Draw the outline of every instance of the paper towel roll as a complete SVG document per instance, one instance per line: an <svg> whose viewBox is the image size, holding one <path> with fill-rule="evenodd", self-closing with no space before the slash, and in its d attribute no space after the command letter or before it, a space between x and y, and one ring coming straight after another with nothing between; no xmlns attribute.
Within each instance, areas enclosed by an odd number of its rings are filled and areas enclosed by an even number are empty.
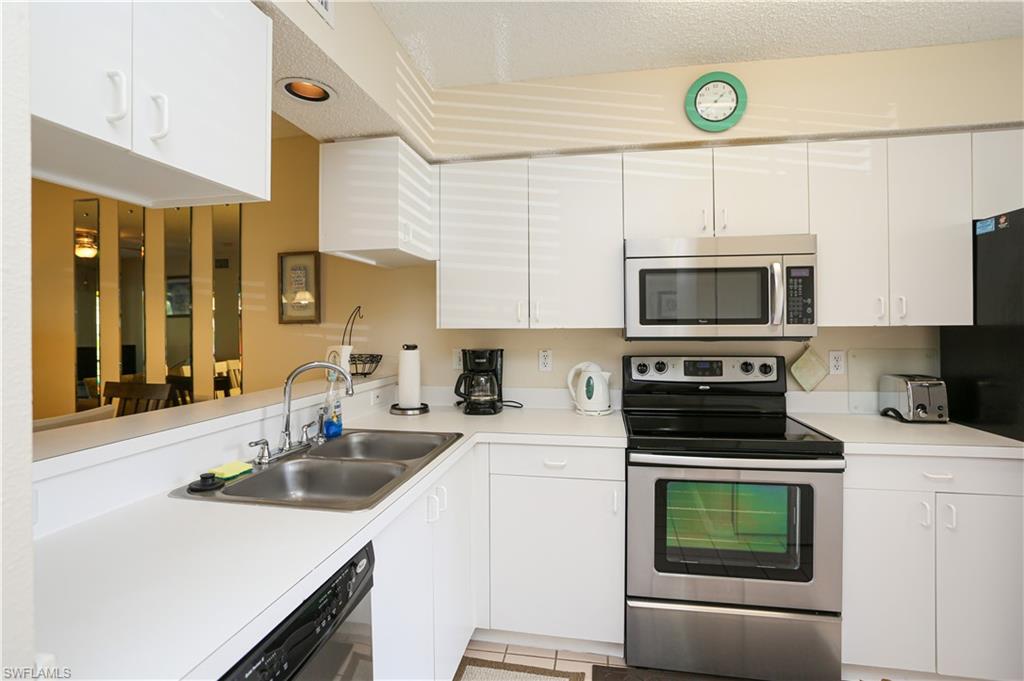
<svg viewBox="0 0 1024 681"><path fill-rule="evenodd" d="M417 344L404 344L399 356L398 399L399 408L417 408L422 404L421 397L420 374L420 355Z"/></svg>

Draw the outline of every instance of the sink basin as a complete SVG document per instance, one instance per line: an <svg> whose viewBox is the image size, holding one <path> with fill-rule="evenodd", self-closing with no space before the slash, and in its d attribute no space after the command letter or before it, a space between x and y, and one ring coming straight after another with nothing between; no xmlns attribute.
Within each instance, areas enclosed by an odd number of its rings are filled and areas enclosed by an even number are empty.
<svg viewBox="0 0 1024 681"><path fill-rule="evenodd" d="M266 503L281 503L334 508L363 508L371 505L386 488L405 474L407 466L397 463L358 461L334 461L322 459L299 458L281 462L223 489L223 494L230 497L244 497Z"/></svg>
<svg viewBox="0 0 1024 681"><path fill-rule="evenodd" d="M389 431L346 431L342 436L324 444L285 455L264 466L257 466L253 473L228 482L220 489L189 493L187 485L172 492L172 497L222 502L279 505L349 511L371 508L441 454L462 436L458 433L436 433Z"/></svg>
<svg viewBox="0 0 1024 681"><path fill-rule="evenodd" d="M305 456L321 458L368 459L398 461L407 461L422 458L453 438L450 434L383 431L350 431L337 438L308 451Z"/></svg>

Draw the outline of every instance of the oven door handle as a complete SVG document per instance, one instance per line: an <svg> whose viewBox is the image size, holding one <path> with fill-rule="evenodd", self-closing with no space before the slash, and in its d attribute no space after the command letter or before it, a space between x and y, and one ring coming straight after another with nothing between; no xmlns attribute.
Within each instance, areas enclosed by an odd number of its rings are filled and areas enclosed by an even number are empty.
<svg viewBox="0 0 1024 681"><path fill-rule="evenodd" d="M845 471L845 459L761 459L665 455L636 452L629 452L629 463L654 464L671 467L686 468L701 468L752 469L769 470L800 470Z"/></svg>
<svg viewBox="0 0 1024 681"><path fill-rule="evenodd" d="M771 266L773 286L772 315L772 325L777 326L783 324L783 318L785 295L785 283L783 277L782 263L777 262L773 262Z"/></svg>

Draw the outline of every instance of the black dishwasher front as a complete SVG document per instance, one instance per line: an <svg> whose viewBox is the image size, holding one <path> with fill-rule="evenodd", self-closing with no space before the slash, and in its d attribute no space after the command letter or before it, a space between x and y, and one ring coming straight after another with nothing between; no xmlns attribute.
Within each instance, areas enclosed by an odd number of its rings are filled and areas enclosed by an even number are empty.
<svg viewBox="0 0 1024 681"><path fill-rule="evenodd" d="M270 681L340 679L355 681L373 681L371 636L370 595L374 562L372 544L368 544L320 587L228 672L221 678L231 681Z"/></svg>

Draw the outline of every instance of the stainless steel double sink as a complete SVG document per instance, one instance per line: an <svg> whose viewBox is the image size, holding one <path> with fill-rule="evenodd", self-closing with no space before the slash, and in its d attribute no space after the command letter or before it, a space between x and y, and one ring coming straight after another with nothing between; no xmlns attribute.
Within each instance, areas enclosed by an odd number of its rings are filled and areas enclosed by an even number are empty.
<svg viewBox="0 0 1024 681"><path fill-rule="evenodd" d="M212 491L190 492L184 487L174 491L171 496L222 502L278 505L351 511L371 508L393 490L414 475L459 439L460 433L441 433L353 430L325 443L285 455L264 466L255 466L253 472L227 482L224 487Z"/></svg>

